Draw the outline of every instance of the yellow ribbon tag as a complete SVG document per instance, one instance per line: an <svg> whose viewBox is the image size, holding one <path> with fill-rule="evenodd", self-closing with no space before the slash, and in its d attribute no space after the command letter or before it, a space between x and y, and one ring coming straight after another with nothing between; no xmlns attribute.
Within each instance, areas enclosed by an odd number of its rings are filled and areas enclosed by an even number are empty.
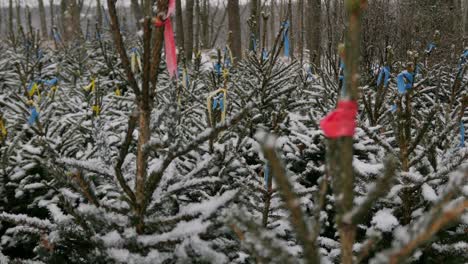
<svg viewBox="0 0 468 264"><path fill-rule="evenodd" d="M89 91L94 92L95 90L95 80L94 78L92 79L90 84L84 87L84 90L88 92L91 92Z"/></svg>
<svg viewBox="0 0 468 264"><path fill-rule="evenodd" d="M137 71L141 71L142 67L140 56L136 53L138 52L133 52L131 56L131 66L132 72L137 73Z"/></svg>
<svg viewBox="0 0 468 264"><path fill-rule="evenodd" d="M232 66L234 63L234 58L232 54L232 52L229 46L227 46L228 53L230 58L231 64Z"/></svg>
<svg viewBox="0 0 468 264"><path fill-rule="evenodd" d="M56 92L58 88L57 86L52 86L50 91L48 95L50 97L52 97Z"/></svg>
<svg viewBox="0 0 468 264"><path fill-rule="evenodd" d="M131 55L131 69L134 74L136 71L136 66L137 64L136 59L136 55L137 54L133 53Z"/></svg>
<svg viewBox="0 0 468 264"><path fill-rule="evenodd" d="M8 133L6 127L4 123L3 118L0 118L0 140L2 140L6 137Z"/></svg>
<svg viewBox="0 0 468 264"><path fill-rule="evenodd" d="M93 105L92 108L92 112L96 115L94 116L98 116L99 115L101 110L99 105Z"/></svg>
<svg viewBox="0 0 468 264"><path fill-rule="evenodd" d="M34 83L31 88L28 92L29 97L31 98L33 97L36 92L39 98L40 97L40 93L37 83Z"/></svg>
<svg viewBox="0 0 468 264"><path fill-rule="evenodd" d="M117 96L121 96L121 91L118 87L115 91L115 95Z"/></svg>
<svg viewBox="0 0 468 264"><path fill-rule="evenodd" d="M223 78L226 79L227 79L228 75L229 77L229 72L227 68L224 68L223 71Z"/></svg>

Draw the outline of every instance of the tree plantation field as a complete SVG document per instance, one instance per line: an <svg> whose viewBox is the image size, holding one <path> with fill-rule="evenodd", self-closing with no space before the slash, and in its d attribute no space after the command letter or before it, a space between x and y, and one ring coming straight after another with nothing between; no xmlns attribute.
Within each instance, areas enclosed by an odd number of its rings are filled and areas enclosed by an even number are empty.
<svg viewBox="0 0 468 264"><path fill-rule="evenodd" d="M326 0L247 0L139 0L61 0L39 1L0 0L0 263L149 263L309 263L468 263L468 151L466 133L468 118L468 1L456 0Z"/></svg>

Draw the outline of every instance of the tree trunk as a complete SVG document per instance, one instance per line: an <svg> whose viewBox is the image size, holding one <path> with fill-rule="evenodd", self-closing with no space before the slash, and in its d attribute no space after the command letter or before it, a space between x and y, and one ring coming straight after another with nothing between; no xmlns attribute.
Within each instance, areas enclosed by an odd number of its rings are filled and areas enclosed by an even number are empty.
<svg viewBox="0 0 468 264"><path fill-rule="evenodd" d="M54 0L50 0L49 2L50 16L50 29L52 30L54 28L55 24L55 13L54 6L55 8Z"/></svg>
<svg viewBox="0 0 468 264"><path fill-rule="evenodd" d="M140 24L139 22L142 18L143 16L140 4L139 5L138 0L131 0L131 8L134 15L136 21L136 25L138 29L140 28Z"/></svg>
<svg viewBox="0 0 468 264"><path fill-rule="evenodd" d="M249 42L249 46L250 50L253 50L253 41L258 41L259 38L260 18L258 6L258 1L256 0L251 0L250 3L250 11L251 11L249 20L251 24L250 27L251 32L252 36Z"/></svg>
<svg viewBox="0 0 468 264"><path fill-rule="evenodd" d="M5 16L4 15L3 5L0 5L0 35L2 32L3 25L4 21L3 20Z"/></svg>
<svg viewBox="0 0 468 264"><path fill-rule="evenodd" d="M299 31L297 35L298 39L298 46L300 62L301 66L303 63L304 43L304 18L303 14L304 10L304 0L299 0L298 11L297 13L299 26Z"/></svg>
<svg viewBox="0 0 468 264"><path fill-rule="evenodd" d="M13 0L9 0L8 13L9 17L8 18L8 33L12 35L14 34L13 23Z"/></svg>
<svg viewBox="0 0 468 264"><path fill-rule="evenodd" d="M209 48L210 44L209 37L209 14L210 6L208 1L207 0L203 0L203 5L200 13L201 23L202 43L202 47L205 49Z"/></svg>
<svg viewBox="0 0 468 264"><path fill-rule="evenodd" d="M270 7L271 11L270 20L271 20L270 27L270 46L272 47L274 44L275 39L277 30L275 22L276 22L275 5L275 1L273 0L271 0Z"/></svg>
<svg viewBox="0 0 468 264"><path fill-rule="evenodd" d="M70 23L68 21L70 18L69 14L67 14L67 10L68 2L70 0L61 0L60 7L60 20L61 20L59 24L61 25L62 37L64 42L68 41L68 40L70 37L70 32L68 24Z"/></svg>
<svg viewBox="0 0 468 264"><path fill-rule="evenodd" d="M28 29L28 33L32 38L35 30L32 25L31 13L28 5L27 4L25 10L25 15Z"/></svg>
<svg viewBox="0 0 468 264"><path fill-rule="evenodd" d="M308 0L308 12L312 18L308 20L308 48L310 53L309 55L310 61L315 67L320 68L321 60L321 0Z"/></svg>
<svg viewBox="0 0 468 264"><path fill-rule="evenodd" d="M195 7L196 21L195 26L196 24L195 41L195 53L199 53L197 52L200 51L200 37L201 19L202 14L201 16L200 1L202 0L195 0Z"/></svg>
<svg viewBox="0 0 468 264"><path fill-rule="evenodd" d="M99 32L102 32L103 20L102 8L100 0L97 0L96 3L97 4L96 9L97 7L96 11L97 21L96 20L97 26L97 30L98 28Z"/></svg>
<svg viewBox="0 0 468 264"><path fill-rule="evenodd" d="M192 60L193 48L194 28L193 29L194 8L194 1L196 0L187 0L186 3L186 16L185 14L186 20L186 24L187 34L185 38L184 37L185 43L185 56L189 62Z"/></svg>
<svg viewBox="0 0 468 264"><path fill-rule="evenodd" d="M17 0L16 3L16 21L17 29L19 29L22 25L21 7L19 0Z"/></svg>
<svg viewBox="0 0 468 264"><path fill-rule="evenodd" d="M240 19L239 0L228 0L228 8L230 11L228 15L229 16L228 27L230 32L232 32L232 36L231 43L230 42L232 52L234 57L238 59L236 61L242 58L242 35L240 24L241 26Z"/></svg>
<svg viewBox="0 0 468 264"><path fill-rule="evenodd" d="M289 0L288 5L288 13L290 26L289 28L290 46L290 55L292 60L294 60L294 53L295 49L294 40L295 36L294 35L294 24L292 8L292 0Z"/></svg>
<svg viewBox="0 0 468 264"><path fill-rule="evenodd" d="M466 38L468 34L468 0L465 0L464 7L464 37Z"/></svg>
<svg viewBox="0 0 468 264"><path fill-rule="evenodd" d="M81 27L81 7L78 5L77 0L70 0L69 12L73 15L71 17L72 37L74 39L80 39L84 36L83 35Z"/></svg>
<svg viewBox="0 0 468 264"><path fill-rule="evenodd" d="M152 7L153 1L151 0L144 0L143 3L143 10L144 16L148 16L151 17L152 13Z"/></svg>
<svg viewBox="0 0 468 264"><path fill-rule="evenodd" d="M176 0L176 31L177 45L182 48L184 48L184 35L183 16L182 9L181 0Z"/></svg>
<svg viewBox="0 0 468 264"><path fill-rule="evenodd" d="M47 25L46 18L46 14L43 0L38 0L39 8L40 20L41 28L41 32L44 39L47 39L48 37Z"/></svg>
<svg viewBox="0 0 468 264"><path fill-rule="evenodd" d="M82 37L81 25L80 14L80 10L79 6L75 0L62 0L61 5L61 16L63 28L63 40L66 42L71 41L75 39L81 39Z"/></svg>

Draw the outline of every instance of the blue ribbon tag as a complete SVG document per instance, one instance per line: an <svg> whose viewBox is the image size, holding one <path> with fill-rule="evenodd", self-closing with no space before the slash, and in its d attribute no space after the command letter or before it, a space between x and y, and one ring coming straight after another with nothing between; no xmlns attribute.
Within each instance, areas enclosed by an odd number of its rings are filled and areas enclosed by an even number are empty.
<svg viewBox="0 0 468 264"><path fill-rule="evenodd" d="M35 83L31 81L28 86L27 88L28 92L30 92L34 84Z"/></svg>
<svg viewBox="0 0 468 264"><path fill-rule="evenodd" d="M460 146L459 144L460 148L466 147L465 146L465 129L464 125L463 120L461 120L460 125Z"/></svg>
<svg viewBox="0 0 468 264"><path fill-rule="evenodd" d="M43 53L42 49L38 49L37 55L37 59L40 60L43 58Z"/></svg>
<svg viewBox="0 0 468 264"><path fill-rule="evenodd" d="M460 77L462 73L463 66L464 66L468 59L468 49L466 50L465 50L463 54L460 56L460 60L458 66L458 77Z"/></svg>
<svg viewBox="0 0 468 264"><path fill-rule="evenodd" d="M214 97L213 98L212 110L216 110L218 107L219 104L219 110L223 111L224 109L224 94L219 94L218 96Z"/></svg>
<svg viewBox="0 0 468 264"><path fill-rule="evenodd" d="M284 46L284 55L285 57L289 57L290 55L290 51L289 34L289 21L285 21L282 25L284 28L283 36Z"/></svg>
<svg viewBox="0 0 468 264"><path fill-rule="evenodd" d="M186 86L186 87L188 90L190 82L189 76L186 72L185 77L185 81L184 79Z"/></svg>
<svg viewBox="0 0 468 264"><path fill-rule="evenodd" d="M397 77L397 84L399 93L402 94L407 93L405 92L413 87L413 85L414 79L413 74L409 73L406 69L405 71L402 71Z"/></svg>
<svg viewBox="0 0 468 264"><path fill-rule="evenodd" d="M32 126L37 120L39 116L39 112L38 114L36 107L34 106L33 105L30 109L31 113L30 112L30 116L28 120L28 124Z"/></svg>
<svg viewBox="0 0 468 264"><path fill-rule="evenodd" d="M255 51L256 50L257 42L255 36L254 32L253 34L252 32L250 36L251 37L252 47L252 51Z"/></svg>
<svg viewBox="0 0 468 264"><path fill-rule="evenodd" d="M262 51L262 56L263 60L267 60L268 58L268 53L264 47Z"/></svg>
<svg viewBox="0 0 468 264"><path fill-rule="evenodd" d="M436 48L436 45L433 43L429 43L428 47L426 51L426 53L430 53L429 54Z"/></svg>
<svg viewBox="0 0 468 264"><path fill-rule="evenodd" d="M61 42L61 38L60 34L56 31L54 31L54 38L56 42Z"/></svg>
<svg viewBox="0 0 468 264"><path fill-rule="evenodd" d="M219 62L215 62L213 66L218 76L222 75L221 74L221 64Z"/></svg>
<svg viewBox="0 0 468 264"><path fill-rule="evenodd" d="M228 49L226 48L228 47L225 47L224 52L224 64L225 68L229 68L230 67L232 62L231 61Z"/></svg>
<svg viewBox="0 0 468 264"><path fill-rule="evenodd" d="M267 162L264 167L264 176L265 188L268 189L268 182L270 171L270 167L268 163L269 162Z"/></svg>
<svg viewBox="0 0 468 264"><path fill-rule="evenodd" d="M390 79L390 68L389 66L385 66L383 67L382 67L379 73L377 81L377 86L380 86L381 82L382 84L382 80L383 78L384 86L384 87L388 87L388 86Z"/></svg>
<svg viewBox="0 0 468 264"><path fill-rule="evenodd" d="M58 79L56 78L54 78L50 80L42 80L42 83L47 86L56 86L58 83Z"/></svg>
<svg viewBox="0 0 468 264"><path fill-rule="evenodd" d="M312 68L310 65L307 70L307 79L305 80L309 81L313 81L314 79L314 77L312 72Z"/></svg>
<svg viewBox="0 0 468 264"><path fill-rule="evenodd" d="M346 86L344 73L345 69L345 65L343 61L341 60L340 59L339 74L339 81L340 81L342 85L341 90L341 96L344 97L346 96Z"/></svg>

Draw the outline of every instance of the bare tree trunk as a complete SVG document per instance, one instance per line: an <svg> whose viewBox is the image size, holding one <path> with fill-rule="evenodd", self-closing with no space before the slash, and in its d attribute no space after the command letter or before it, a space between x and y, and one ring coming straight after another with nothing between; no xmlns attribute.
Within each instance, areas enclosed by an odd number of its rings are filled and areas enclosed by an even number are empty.
<svg viewBox="0 0 468 264"><path fill-rule="evenodd" d="M70 32L68 24L70 23L68 21L70 18L69 14L67 14L67 10L68 2L70 0L61 0L60 5L60 20L61 20L59 24L61 25L62 33L62 37L64 42L68 41L68 40L70 37Z"/></svg>
<svg viewBox="0 0 468 264"><path fill-rule="evenodd" d="M298 17L299 24L298 40L298 47L300 59L300 63L302 66L303 62L304 44L304 18L303 14L304 10L304 0L299 0L298 11L297 13Z"/></svg>
<svg viewBox="0 0 468 264"><path fill-rule="evenodd" d="M271 20L270 27L270 46L272 47L274 44L275 39L276 35L276 27L275 20L276 22L275 5L275 1L273 0L271 0L270 7L271 11L270 20Z"/></svg>
<svg viewBox="0 0 468 264"><path fill-rule="evenodd" d="M250 50L253 50L254 43L252 42L254 41L258 41L259 37L259 28L260 18L258 6L258 1L256 0L251 0L250 3L250 11L251 11L249 20L250 24L251 36L252 39L249 42L249 46Z"/></svg>
<svg viewBox="0 0 468 264"><path fill-rule="evenodd" d="M464 23L463 27L464 31L464 38L467 38L468 36L468 0L465 0L464 3ZM466 47L466 42L465 45Z"/></svg>
<svg viewBox="0 0 468 264"><path fill-rule="evenodd" d="M452 18L454 22L453 29L455 40L454 40L457 51L458 49L462 49L465 47L462 47L463 41L463 28L462 24L463 18L462 5L461 0L453 0L452 11Z"/></svg>
<svg viewBox="0 0 468 264"><path fill-rule="evenodd" d="M54 28L55 24L55 9L54 11L55 5L54 0L50 0L49 2L50 18L50 29L52 30Z"/></svg>
<svg viewBox="0 0 468 264"><path fill-rule="evenodd" d="M21 8L20 1L18 0L16 2L16 21L17 29L19 29L22 25L22 23Z"/></svg>
<svg viewBox="0 0 468 264"><path fill-rule="evenodd" d="M142 19L143 15L140 4L139 5L138 0L131 0L131 8L134 15L134 17L136 21L136 26L139 30L140 27L140 23L138 22Z"/></svg>
<svg viewBox="0 0 468 264"><path fill-rule="evenodd" d="M77 0L71 0L71 4L70 8L72 13L72 21L74 38L82 39L83 35L81 27L81 13L82 3L80 3L80 6L77 2Z"/></svg>
<svg viewBox="0 0 468 264"><path fill-rule="evenodd" d="M321 0L308 0L308 12L312 18L308 20L308 48L310 53L309 55L310 59L310 63L314 64L318 68L320 68L321 60Z"/></svg>
<svg viewBox="0 0 468 264"><path fill-rule="evenodd" d="M31 13L28 5L27 4L25 10L25 14L27 21L26 19L28 30L28 34L32 37L34 33L34 29L32 25Z"/></svg>
<svg viewBox="0 0 468 264"><path fill-rule="evenodd" d="M238 59L238 60L242 58L242 35L240 24L241 26L240 19L239 0L228 0L228 8L230 11L228 15L229 19L228 23L229 31L232 32L232 37L231 42L233 43L230 43L232 52L234 57Z"/></svg>
<svg viewBox="0 0 468 264"><path fill-rule="evenodd" d="M208 1L207 0L203 0L203 5L200 11L201 27L202 44L202 48L206 49L210 47L209 38L209 14L210 6Z"/></svg>
<svg viewBox="0 0 468 264"><path fill-rule="evenodd" d="M9 17L8 18L8 33L12 35L14 34L13 23L13 0L9 0L8 13Z"/></svg>
<svg viewBox="0 0 468 264"><path fill-rule="evenodd" d="M83 35L81 30L80 9L79 5L77 4L76 0L61 0L61 18L63 29L63 40L66 42L71 41L75 39L82 39Z"/></svg>
<svg viewBox="0 0 468 264"><path fill-rule="evenodd" d="M202 0L195 0L195 7L196 21L195 26L196 24L195 41L195 53L198 53L200 50L200 40L201 22L201 16L200 1Z"/></svg>
<svg viewBox="0 0 468 264"><path fill-rule="evenodd" d="M332 160L335 164L334 168L330 167L333 174L335 194L338 199L336 200L337 214L337 222L339 230L341 247L341 263L346 264L351 264L354 262L353 257L353 246L355 241L356 231L356 223L343 221L343 217L353 209L355 177L352 163L353 159L353 136L347 136L329 141L332 148L333 156ZM345 75L346 83L344 99L357 102L358 98L359 74L359 63L361 39L361 17L362 11L365 7L367 1L355 0L346 0L345 4L348 17L348 29L346 35L345 58ZM320 4L319 0L316 4Z"/></svg>
<svg viewBox="0 0 468 264"><path fill-rule="evenodd" d="M103 21L102 7L101 2L100 0L96 0L96 9L97 7L96 13L97 19L96 24L97 22L97 28L100 32L102 31Z"/></svg>
<svg viewBox="0 0 468 264"><path fill-rule="evenodd" d="M153 1L151 0L143 0L143 12L144 16L151 16L152 14L152 7Z"/></svg>
<svg viewBox="0 0 468 264"><path fill-rule="evenodd" d="M290 55L292 60L294 60L295 56L294 55L295 48L294 41L294 22L292 8L292 0L289 0L288 5L288 12L290 27L289 26L290 42Z"/></svg>
<svg viewBox="0 0 468 264"><path fill-rule="evenodd" d="M184 35L183 16L181 2L181 0L176 0L176 31L177 43L179 47L184 48Z"/></svg>
<svg viewBox="0 0 468 264"><path fill-rule="evenodd" d="M39 8L40 19L41 27L41 32L44 39L47 39L48 37L47 25L46 18L45 9L43 0L38 0Z"/></svg>
<svg viewBox="0 0 468 264"><path fill-rule="evenodd" d="M184 37L185 43L185 56L189 62L192 60L193 48L194 30L193 26L194 18L194 6L195 0L187 0L186 3L186 16L185 14L186 20L186 24L187 34L185 38Z"/></svg>
<svg viewBox="0 0 468 264"><path fill-rule="evenodd" d="M1 4L0 5L0 34L2 33L2 29L4 21L3 20L5 16L4 15L3 3Z"/></svg>

